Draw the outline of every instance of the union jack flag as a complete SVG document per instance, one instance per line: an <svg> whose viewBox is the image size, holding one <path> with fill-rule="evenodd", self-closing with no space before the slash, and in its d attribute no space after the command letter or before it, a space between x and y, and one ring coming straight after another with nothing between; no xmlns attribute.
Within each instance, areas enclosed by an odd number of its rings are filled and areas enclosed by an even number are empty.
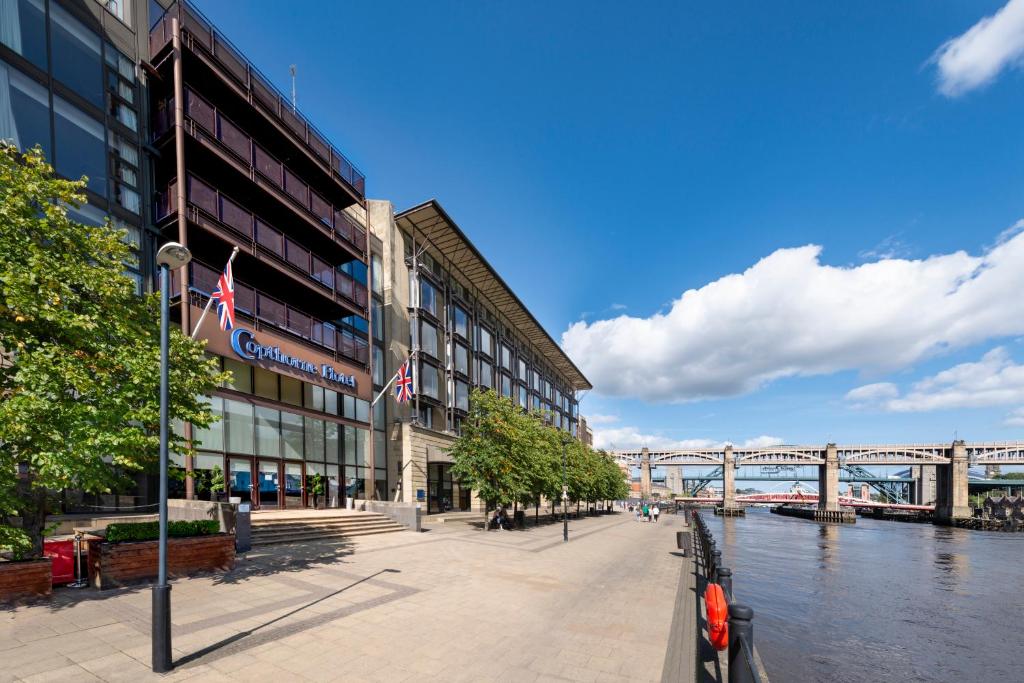
<svg viewBox="0 0 1024 683"><path fill-rule="evenodd" d="M221 329L227 331L233 329L235 317L234 287L233 282L232 267L230 259L218 281L217 286L211 296L217 303L219 320Z"/></svg>
<svg viewBox="0 0 1024 683"><path fill-rule="evenodd" d="M397 372L394 379L395 384L394 389L395 398L398 403L405 403L412 399L413 393L413 382L411 362L407 360L400 367Z"/></svg>

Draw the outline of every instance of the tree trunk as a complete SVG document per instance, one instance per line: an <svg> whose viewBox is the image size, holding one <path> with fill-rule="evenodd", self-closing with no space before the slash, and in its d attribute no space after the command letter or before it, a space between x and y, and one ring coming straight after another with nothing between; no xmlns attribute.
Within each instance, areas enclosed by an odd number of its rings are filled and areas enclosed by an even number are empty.
<svg viewBox="0 0 1024 683"><path fill-rule="evenodd" d="M576 511L576 517L578 520L579 516L580 506L580 502L581 501L577 500Z"/></svg>
<svg viewBox="0 0 1024 683"><path fill-rule="evenodd" d="M18 512L21 518L21 528L28 536L31 543L31 549L26 559L43 557L43 533L45 528L46 514L46 490L41 488L37 489L32 486L32 481L34 477L30 474L28 479L18 479L17 489L19 504Z"/></svg>
<svg viewBox="0 0 1024 683"><path fill-rule="evenodd" d="M539 526L539 504L540 506L539 499L538 499L535 504L535 526Z"/></svg>

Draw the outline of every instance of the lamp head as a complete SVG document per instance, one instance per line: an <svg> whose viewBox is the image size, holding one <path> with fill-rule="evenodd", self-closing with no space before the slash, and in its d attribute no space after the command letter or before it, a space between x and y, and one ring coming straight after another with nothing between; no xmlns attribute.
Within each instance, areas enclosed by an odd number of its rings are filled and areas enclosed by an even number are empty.
<svg viewBox="0 0 1024 683"><path fill-rule="evenodd" d="M168 242L161 246L157 253L156 261L158 265L175 269L183 267L190 261L192 256L190 251L182 245L176 242Z"/></svg>

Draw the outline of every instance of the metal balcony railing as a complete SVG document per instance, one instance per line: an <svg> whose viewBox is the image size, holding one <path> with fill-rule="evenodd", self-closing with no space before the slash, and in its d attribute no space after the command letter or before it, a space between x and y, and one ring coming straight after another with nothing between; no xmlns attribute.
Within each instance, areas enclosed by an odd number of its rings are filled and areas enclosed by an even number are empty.
<svg viewBox="0 0 1024 683"><path fill-rule="evenodd" d="M183 34L183 39L188 47L201 50L215 60L246 91L250 102L263 108L270 116L278 121L323 164L324 170L352 188L360 199L365 198L365 176L342 154L328 142L325 136L302 115L293 109L289 98L274 87L268 78L243 56L241 52L223 36L201 12L183 0L179 0L152 24L149 35L150 54L155 55L172 39L171 19L177 15Z"/></svg>
<svg viewBox="0 0 1024 683"><path fill-rule="evenodd" d="M249 319L257 330L266 325L283 331L326 350L336 357L342 357L365 366L368 364L368 341L332 323L320 320L303 312L240 281L235 278L235 314ZM216 285L222 271L194 259L189 265L190 291L192 302L201 307L205 305ZM172 271L171 296L180 296L181 288L177 270Z"/></svg>
<svg viewBox="0 0 1024 683"><path fill-rule="evenodd" d="M249 172L257 174L285 193L285 203L292 203L365 256L367 243L365 229L355 224L342 209L333 206L284 164L270 153L205 99L187 87L185 93L185 105L186 127L197 136L196 128L201 129L205 137L249 167ZM154 135L159 137L169 130L168 112L173 111L173 99L167 101L157 117Z"/></svg>
<svg viewBox="0 0 1024 683"><path fill-rule="evenodd" d="M194 175L189 174L186 187L187 209L193 222L200 223L202 219L212 219L246 241L251 249L269 255L329 291L337 294L351 302L365 312L368 298L366 286L339 270L307 248L289 237ZM159 193L156 203L156 218L158 222L175 210L176 182L172 182L166 193Z"/></svg>

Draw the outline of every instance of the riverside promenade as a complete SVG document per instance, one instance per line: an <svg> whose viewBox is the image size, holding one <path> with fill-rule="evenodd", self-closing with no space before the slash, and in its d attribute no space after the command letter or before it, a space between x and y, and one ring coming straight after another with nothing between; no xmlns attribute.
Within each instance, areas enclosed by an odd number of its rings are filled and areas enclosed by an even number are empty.
<svg viewBox="0 0 1024 683"><path fill-rule="evenodd" d="M570 543L563 544L561 523L520 531L483 532L467 523L429 524L425 533L403 532L341 541L266 547L250 553L229 574L172 581L174 671L164 677L150 673L150 587L99 592L59 590L49 602L0 610L0 681L276 680L363 681L443 680L448 681L694 681L696 609L691 560L675 554L675 531L682 528L682 516L664 515L658 523L636 523L628 512L570 521Z"/></svg>

